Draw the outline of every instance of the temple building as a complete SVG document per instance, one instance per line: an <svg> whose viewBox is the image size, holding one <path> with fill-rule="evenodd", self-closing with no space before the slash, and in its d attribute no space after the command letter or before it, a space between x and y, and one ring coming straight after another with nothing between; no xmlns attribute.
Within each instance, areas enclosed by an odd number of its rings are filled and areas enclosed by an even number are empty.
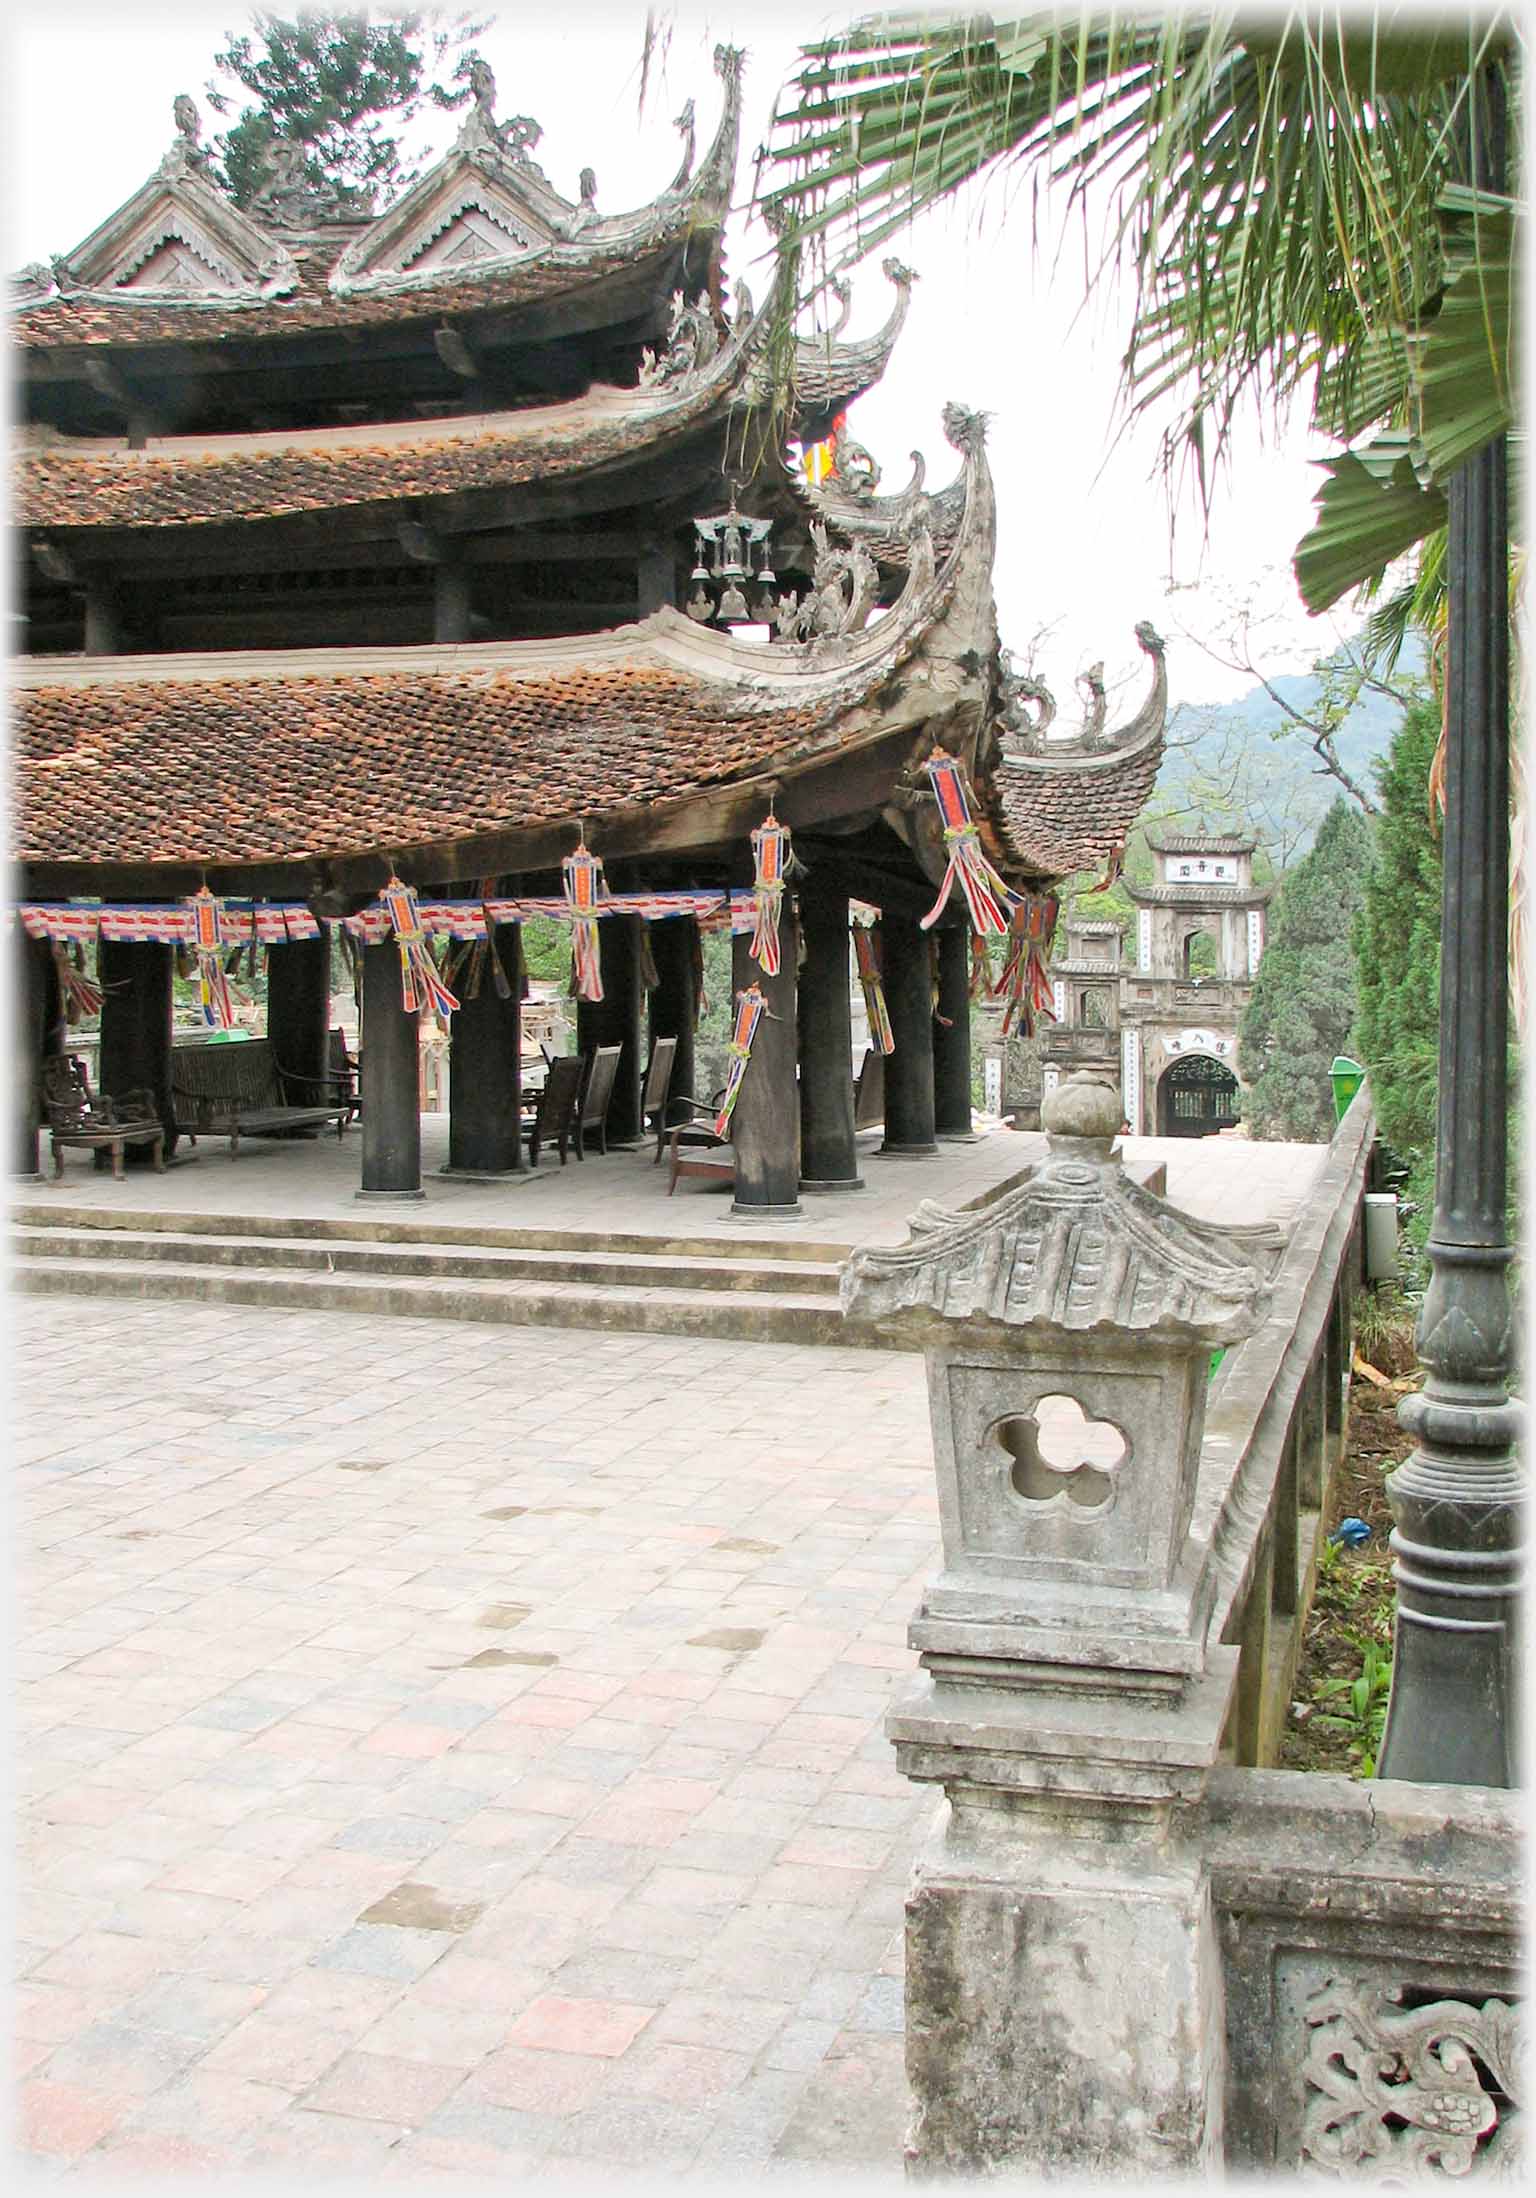
<svg viewBox="0 0 1536 2198"><path fill-rule="evenodd" d="M1042 1085L1047 1091L1076 1068L1099 1067L1119 1081L1126 1123L1134 1134L1199 1137L1237 1124L1242 1086L1236 1072L1237 1029L1262 957L1268 888L1253 884L1253 838L1203 833L1147 837L1155 872L1150 886L1125 885L1136 910L1136 957L1127 968L1119 924L1068 920L1051 971L1054 1016L1042 1043Z"/></svg>
<svg viewBox="0 0 1536 2198"><path fill-rule="evenodd" d="M1157 767L1164 703L1161 642L1142 628L1154 695L1126 734L1058 744L1021 730L998 640L991 579L996 513L981 416L947 407L954 478L889 494L843 420L892 355L915 277L892 260L884 325L853 339L847 291L834 326L774 346L792 301L727 285L721 237L736 176L741 56L718 48L721 114L701 154L690 100L673 179L639 212L609 213L590 168L565 197L538 166L532 118L499 119L488 69L452 150L381 213L346 212L279 140L251 205L238 209L213 176L193 102L176 99L174 143L147 183L70 252L13 284L20 413L14 492L27 655L13 670L15 867L21 960L17 1167L36 1168L40 1064L61 1047L60 986L100 984L102 1089L147 1088L174 1148L173 970L199 972L216 1021L219 957L244 945L267 954L269 1039L289 1079L324 1081L333 953L344 952L361 997L361 1194L421 1195L416 1016L439 1012L451 1027L450 1169L490 1177L521 1169L520 923L553 912L572 927L580 1050L618 1048L610 1133L638 1134L646 1063L657 1038L674 1040L673 1093L692 1093L700 924L731 927L742 1046L730 1131L739 1208L793 1213L802 1188L857 1185L849 1027L850 900L877 911L886 1150L920 1157L970 1128L971 931L1010 926L1015 984L1044 983L1042 918L1064 871L1114 862ZM492 981L452 984L469 943L489 949ZM820 447L814 482L793 453Z"/></svg>

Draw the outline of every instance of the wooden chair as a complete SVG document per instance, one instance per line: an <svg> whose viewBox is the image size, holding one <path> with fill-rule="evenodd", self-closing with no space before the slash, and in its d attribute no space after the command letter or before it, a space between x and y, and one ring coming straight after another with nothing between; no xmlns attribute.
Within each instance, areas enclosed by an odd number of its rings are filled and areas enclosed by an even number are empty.
<svg viewBox="0 0 1536 2198"><path fill-rule="evenodd" d="M600 1153L606 1158L606 1123L622 1046L596 1047L586 1059L586 1072L576 1122L576 1149L578 1160L583 1160L585 1141L589 1132L596 1138Z"/></svg>
<svg viewBox="0 0 1536 2198"><path fill-rule="evenodd" d="M880 1126L884 1119L884 1089L885 1055L877 1048L868 1048L865 1053L855 1088L854 1127L856 1132Z"/></svg>
<svg viewBox="0 0 1536 2198"><path fill-rule="evenodd" d="M734 1148L730 1134L720 1137L713 1126L724 1096L723 1090L707 1105L690 1097L676 1096L672 1103L688 1108L689 1114L666 1133L670 1157L668 1195L673 1194L680 1175L699 1176L719 1182L734 1182L735 1169Z"/></svg>
<svg viewBox="0 0 1536 2198"><path fill-rule="evenodd" d="M642 1095L642 1119L655 1127L657 1140L655 1164L659 1164L665 1139L669 1092L677 1043L676 1035L658 1037L654 1040Z"/></svg>
<svg viewBox="0 0 1536 2198"><path fill-rule="evenodd" d="M358 1055L347 1048L345 1032L338 1026L331 1026L328 1036L327 1081L335 1098L347 1107L347 1115L339 1127L343 1130L362 1116Z"/></svg>
<svg viewBox="0 0 1536 2198"><path fill-rule="evenodd" d="M146 1089L134 1089L113 1097L92 1094L83 1060L74 1055L59 1055L49 1059L43 1065L42 1100L46 1124L50 1132L54 1179L63 1175L62 1147L70 1145L111 1152L113 1178L121 1180L124 1173L124 1149L129 1144L151 1144L154 1169L164 1172L164 1127L158 1115L153 1094Z"/></svg>
<svg viewBox="0 0 1536 2198"><path fill-rule="evenodd" d="M551 1142L557 1145L562 1167L566 1162L584 1077L585 1064L579 1056L564 1056L553 1059L532 1115L523 1117L522 1130L528 1143L531 1166L538 1168L541 1146Z"/></svg>

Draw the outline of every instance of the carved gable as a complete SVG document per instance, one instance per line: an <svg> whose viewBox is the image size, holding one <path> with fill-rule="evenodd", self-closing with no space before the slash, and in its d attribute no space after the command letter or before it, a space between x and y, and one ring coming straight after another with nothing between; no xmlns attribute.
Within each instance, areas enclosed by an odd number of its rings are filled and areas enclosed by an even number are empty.
<svg viewBox="0 0 1536 2198"><path fill-rule="evenodd" d="M134 302L259 299L283 294L297 286L297 269L284 246L173 155L149 182L54 268L61 290L132 298Z"/></svg>
<svg viewBox="0 0 1536 2198"><path fill-rule="evenodd" d="M532 166L455 150L341 255L331 280L336 293L402 288L433 277L505 266L542 252L571 234L574 210L539 180Z"/></svg>

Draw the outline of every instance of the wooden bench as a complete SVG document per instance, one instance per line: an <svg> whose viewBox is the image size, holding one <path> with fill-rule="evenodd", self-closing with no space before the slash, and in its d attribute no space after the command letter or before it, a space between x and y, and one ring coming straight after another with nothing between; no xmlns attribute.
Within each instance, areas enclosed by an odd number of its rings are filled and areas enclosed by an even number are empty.
<svg viewBox="0 0 1536 2198"><path fill-rule="evenodd" d="M278 1137L319 1129L334 1121L340 1138L355 1110L355 1101L339 1091L323 1102L294 1103L290 1093L313 1086L315 1078L287 1078L265 1037L245 1040L177 1046L172 1052L172 1087L177 1125L195 1142L197 1135L228 1135L230 1159L237 1159L242 1136ZM335 1090L333 1078L325 1078L326 1088Z"/></svg>

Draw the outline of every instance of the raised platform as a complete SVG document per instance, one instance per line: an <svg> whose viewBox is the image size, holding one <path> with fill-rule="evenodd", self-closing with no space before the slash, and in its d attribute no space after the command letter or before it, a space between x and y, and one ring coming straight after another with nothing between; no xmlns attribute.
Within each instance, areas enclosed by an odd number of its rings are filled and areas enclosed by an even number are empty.
<svg viewBox="0 0 1536 2198"><path fill-rule="evenodd" d="M884 1156L872 1135L859 1155L865 1190L819 1195L794 1221L736 1215L727 1191L683 1184L671 1199L646 1147L493 1181L445 1178L447 1119L423 1118L423 1200L409 1205L360 1207L356 1198L360 1138L247 1147L232 1164L221 1150L199 1145L190 1164L162 1177L138 1170L120 1183L67 1160L63 1180L27 1190L12 1208L16 1286L27 1293L206 1300L519 1324L885 1348L879 1337L844 1324L837 1302L839 1268L858 1245L901 1242L913 1208L924 1199L959 1208L995 1197L1044 1153L1042 1136L998 1128L923 1162ZM1168 1196L1209 1219L1287 1226L1313 1179L1324 1148L1252 1145L1228 1140L1127 1140L1127 1167L1142 1181L1166 1171Z"/></svg>

